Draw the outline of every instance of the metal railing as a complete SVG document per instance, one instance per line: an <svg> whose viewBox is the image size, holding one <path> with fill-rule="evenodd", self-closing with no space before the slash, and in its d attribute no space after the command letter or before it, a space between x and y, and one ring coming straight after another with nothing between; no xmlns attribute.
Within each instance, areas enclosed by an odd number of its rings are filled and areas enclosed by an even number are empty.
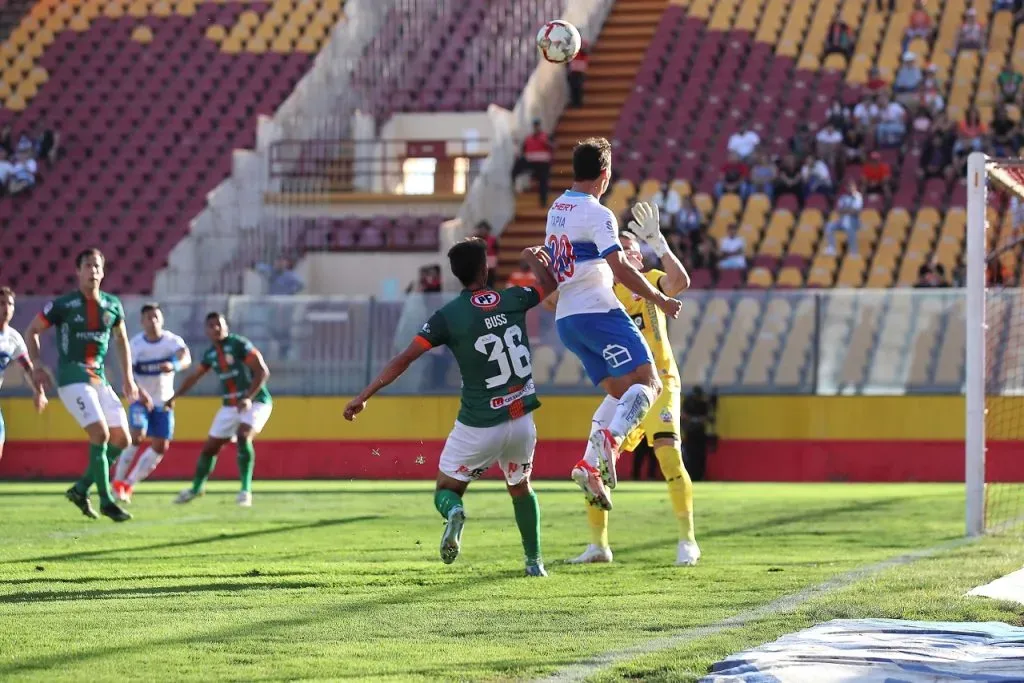
<svg viewBox="0 0 1024 683"><path fill-rule="evenodd" d="M963 389L964 290L870 290L691 292L684 295L684 312L668 329L684 385L715 386L720 392L837 395L860 394L959 394ZM212 296L163 300L167 328L183 336L196 356L207 347L202 324L208 311L224 311L233 330L248 337L262 350L273 372L272 391L283 395L352 395L368 383L394 353L406 347L430 314L452 298L453 294L414 294L396 301L359 297L268 297ZM1014 395L1024 394L1024 375L1014 369L1021 352L1015 330L1024 308L1021 290L1000 290L989 294L989 369L991 393ZM552 314L539 308L528 313L527 326L532 348L534 378L544 393L594 393L577 361L560 343ZM450 353L435 348L388 391L395 393L442 394L459 392L461 377ZM22 330L47 301L41 297L19 297L14 325ZM122 296L130 334L138 332L142 297ZM3 390L25 391L18 372L10 371ZM56 342L50 334L44 341L44 361L54 363ZM215 393L215 382L204 382L199 392Z"/></svg>

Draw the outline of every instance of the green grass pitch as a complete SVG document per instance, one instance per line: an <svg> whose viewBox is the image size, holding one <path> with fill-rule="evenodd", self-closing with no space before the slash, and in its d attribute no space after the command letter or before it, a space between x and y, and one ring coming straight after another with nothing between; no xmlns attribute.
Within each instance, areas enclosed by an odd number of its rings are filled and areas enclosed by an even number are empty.
<svg viewBox="0 0 1024 683"><path fill-rule="evenodd" d="M489 482L470 487L463 556L451 567L439 562L437 545L442 528L427 482L257 482L253 509L236 508L232 483L217 482L206 497L181 507L170 502L179 484L144 484L131 509L137 518L125 524L87 520L65 499L59 484L0 484L0 681L141 680L244 681L369 679L378 680L525 680L543 677L592 658L718 622L868 565L963 536L962 485L845 485L697 484L695 525L704 557L696 568L674 567L675 529L663 483L623 483L617 491L611 526L615 565L574 567L559 562L582 551L588 536L580 493L569 484L539 481L545 559L551 576L547 580L522 578L521 549L509 500L501 485ZM1023 566L1024 551L1019 537L1000 535L876 573L811 598L784 613L766 614L725 630L676 641L656 652L616 658L588 671L593 680L685 680L698 678L716 659L820 621L838 617L877 617L1024 622L1019 605L962 597L966 590Z"/></svg>

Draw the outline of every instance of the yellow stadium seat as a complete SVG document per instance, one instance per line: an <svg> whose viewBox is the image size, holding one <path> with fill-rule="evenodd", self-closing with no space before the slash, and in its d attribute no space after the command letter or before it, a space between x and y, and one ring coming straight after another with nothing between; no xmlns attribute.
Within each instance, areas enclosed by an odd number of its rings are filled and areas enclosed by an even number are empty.
<svg viewBox="0 0 1024 683"><path fill-rule="evenodd" d="M803 278L798 268L792 267L785 267L780 271L776 282L777 286L796 288L803 286Z"/></svg>
<svg viewBox="0 0 1024 683"><path fill-rule="evenodd" d="M283 54L287 54L292 52L294 47L294 42L290 39L282 36L278 36L273 41L270 46L272 52ZM614 211L615 209L612 204L613 199L608 199L608 207ZM620 211L616 211L616 216L619 215ZM624 203L620 209L625 209Z"/></svg>
<svg viewBox="0 0 1024 683"><path fill-rule="evenodd" d="M195 0L177 0L175 7L175 13L181 16L190 17L195 15L197 9Z"/></svg>
<svg viewBox="0 0 1024 683"><path fill-rule="evenodd" d="M661 189L661 181L657 179L645 179L640 185L637 195L637 201L648 201Z"/></svg>
<svg viewBox="0 0 1024 683"><path fill-rule="evenodd" d="M319 21L314 18L306 27L303 35L308 36L318 41L321 41L326 38L329 32L329 25Z"/></svg>
<svg viewBox="0 0 1024 683"><path fill-rule="evenodd" d="M698 208L706 218L710 216L714 206L714 202L711 196L706 193L697 193L693 198L693 202L696 208Z"/></svg>
<svg viewBox="0 0 1024 683"><path fill-rule="evenodd" d="M837 287L847 287L851 288L860 287L864 281L865 262L862 256L856 255L848 254L841 265L836 283Z"/></svg>
<svg viewBox="0 0 1024 683"><path fill-rule="evenodd" d="M239 15L238 22L243 25L249 28L254 28L261 22L259 15L255 12L251 10L246 10Z"/></svg>
<svg viewBox="0 0 1024 683"><path fill-rule="evenodd" d="M40 66L35 66L29 73L27 77L30 81L37 85L41 85L48 81L49 75L46 69Z"/></svg>
<svg viewBox="0 0 1024 683"><path fill-rule="evenodd" d="M772 272L766 268L757 267L750 270L747 279L747 286L754 287L767 288L772 286Z"/></svg>
<svg viewBox="0 0 1024 683"><path fill-rule="evenodd" d="M222 51L228 54L239 54L242 50L242 40L236 36L232 35L227 35L220 45Z"/></svg>
<svg viewBox="0 0 1024 683"><path fill-rule="evenodd" d="M115 19L124 17L126 13L126 8L120 3L113 2L106 5L104 7L103 13L105 17Z"/></svg>
<svg viewBox="0 0 1024 683"><path fill-rule="evenodd" d="M670 185L670 189L678 193L682 197L689 197L692 193L691 185L686 179L674 179Z"/></svg>
<svg viewBox="0 0 1024 683"><path fill-rule="evenodd" d="M145 18L149 13L149 8L147 4L144 0L137 0L129 5L127 12L130 16L137 18Z"/></svg>
<svg viewBox="0 0 1024 683"><path fill-rule="evenodd" d="M83 32L88 30L90 25L89 20L80 14L76 14L69 22L69 28L76 32ZM10 103L8 103L8 108L11 108Z"/></svg>
<svg viewBox="0 0 1024 683"><path fill-rule="evenodd" d="M148 44L152 42L153 38L153 34L150 28L145 25L140 25L134 28L131 35L131 39L141 44Z"/></svg>
<svg viewBox="0 0 1024 683"><path fill-rule="evenodd" d="M808 276L807 283L808 287L831 287L833 283L833 277L832 272L825 268L812 268Z"/></svg>
<svg viewBox="0 0 1024 683"><path fill-rule="evenodd" d="M38 94L38 89L35 84L28 80L23 80L18 84L17 93L26 103Z"/></svg>
<svg viewBox="0 0 1024 683"><path fill-rule="evenodd" d="M636 189L632 181L625 179L617 181L612 188L612 192L622 192L629 196L636 195Z"/></svg>
<svg viewBox="0 0 1024 683"><path fill-rule="evenodd" d="M217 24L213 24L207 28L205 35L207 39L219 43L223 41L227 35L224 27Z"/></svg>
<svg viewBox="0 0 1024 683"><path fill-rule="evenodd" d="M262 39L265 43L269 43L275 39L277 33L274 27L266 23L262 23L256 27L254 37Z"/></svg>
<svg viewBox="0 0 1024 683"><path fill-rule="evenodd" d="M315 53L319 50L319 43L308 36L303 36L298 41L295 48L297 52L308 53L310 54Z"/></svg>
<svg viewBox="0 0 1024 683"><path fill-rule="evenodd" d="M26 102L21 96L15 93L7 97L5 104L6 108L15 111L23 111L26 106Z"/></svg>
<svg viewBox="0 0 1024 683"><path fill-rule="evenodd" d="M844 55L837 53L832 53L827 56L822 64L822 68L827 71L845 71L847 66L847 61Z"/></svg>
<svg viewBox="0 0 1024 683"><path fill-rule="evenodd" d="M33 40L24 46L22 54L32 60L35 60L42 56L46 48L39 42Z"/></svg>
<svg viewBox="0 0 1024 683"><path fill-rule="evenodd" d="M343 6L343 0L324 0L320 3L322 8L330 11L336 16L341 13Z"/></svg>
<svg viewBox="0 0 1024 683"><path fill-rule="evenodd" d="M13 89L6 81L0 80L0 101L5 100L13 93Z"/></svg>
<svg viewBox="0 0 1024 683"><path fill-rule="evenodd" d="M268 48L267 40L259 36L255 36L247 42L245 47L246 51L255 54L262 54L266 52Z"/></svg>

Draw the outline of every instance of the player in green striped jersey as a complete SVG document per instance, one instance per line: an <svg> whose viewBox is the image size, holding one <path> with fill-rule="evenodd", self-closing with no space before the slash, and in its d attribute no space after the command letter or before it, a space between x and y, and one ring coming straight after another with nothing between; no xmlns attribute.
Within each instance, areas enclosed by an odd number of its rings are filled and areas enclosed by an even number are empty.
<svg viewBox="0 0 1024 683"><path fill-rule="evenodd" d="M351 422L373 395L399 378L415 360L435 346L448 346L458 364L462 381L461 408L440 456L434 506L447 522L439 550L444 563L454 562L460 552L461 536L466 516L462 500L469 483L483 475L494 463L499 465L506 479L526 557L526 575L546 576L540 549L539 506L529 480L536 442L532 411L540 406L532 376L531 358L525 319L526 313L557 288L546 251L540 247L525 250L522 255L538 278L538 287L511 287L498 291L489 289L485 242L475 238L456 244L448 253L452 271L464 286L460 295L433 314L406 350L391 360L377 378L344 408L344 417Z"/></svg>

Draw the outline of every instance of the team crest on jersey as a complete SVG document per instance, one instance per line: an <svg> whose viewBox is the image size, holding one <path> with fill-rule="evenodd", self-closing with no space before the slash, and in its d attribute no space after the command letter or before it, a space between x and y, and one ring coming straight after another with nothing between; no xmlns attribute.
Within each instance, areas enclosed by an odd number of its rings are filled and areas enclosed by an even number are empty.
<svg viewBox="0 0 1024 683"><path fill-rule="evenodd" d="M115 318L114 314L108 311L103 312L102 317L103 326L109 328L113 326Z"/></svg>
<svg viewBox="0 0 1024 683"><path fill-rule="evenodd" d="M235 360L233 355L229 353L225 353L224 356L224 360L227 365L229 365L233 364Z"/></svg>
<svg viewBox="0 0 1024 683"><path fill-rule="evenodd" d="M660 416L661 420L666 423L672 423L672 415L668 408L666 408L661 411Z"/></svg>
<svg viewBox="0 0 1024 683"><path fill-rule="evenodd" d="M470 300L473 305L484 310L489 310L497 307L500 302L500 295L494 291L483 291L472 295Z"/></svg>

